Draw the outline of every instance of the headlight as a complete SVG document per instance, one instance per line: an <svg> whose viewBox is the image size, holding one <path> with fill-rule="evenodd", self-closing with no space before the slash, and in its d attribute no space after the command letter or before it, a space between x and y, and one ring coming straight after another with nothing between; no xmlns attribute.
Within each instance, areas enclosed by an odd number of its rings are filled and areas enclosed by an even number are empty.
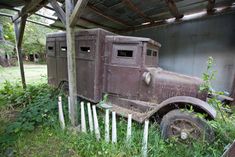
<svg viewBox="0 0 235 157"><path fill-rule="evenodd" d="M149 72L144 72L143 75L144 82L148 85L150 84L151 80L151 73Z"/></svg>

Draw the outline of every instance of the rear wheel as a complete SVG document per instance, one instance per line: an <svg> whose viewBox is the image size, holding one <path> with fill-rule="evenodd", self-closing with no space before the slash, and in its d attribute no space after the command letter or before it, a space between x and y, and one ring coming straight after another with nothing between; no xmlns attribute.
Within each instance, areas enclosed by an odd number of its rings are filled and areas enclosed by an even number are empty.
<svg viewBox="0 0 235 157"><path fill-rule="evenodd" d="M182 141L189 141L189 139L204 139L210 142L212 141L214 137L214 133L212 129L206 122L206 121L198 117L196 117L194 113L192 113L185 111L177 110L173 110L166 114L163 118L160 125L161 129L161 134L164 139L174 137L179 139Z"/></svg>

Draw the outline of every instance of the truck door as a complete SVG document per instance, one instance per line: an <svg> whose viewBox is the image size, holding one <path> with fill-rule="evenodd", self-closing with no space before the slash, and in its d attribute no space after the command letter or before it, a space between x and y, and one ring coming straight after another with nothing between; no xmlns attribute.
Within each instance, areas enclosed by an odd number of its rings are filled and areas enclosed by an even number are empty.
<svg viewBox="0 0 235 157"><path fill-rule="evenodd" d="M131 98L135 99L134 98L138 97L139 91L139 87L141 63L140 64L141 53L142 47L138 44L136 43L132 44L112 43L113 47L108 50L109 56L110 54L109 60L109 64L106 65L107 70L106 87L108 93L111 93L123 96L124 97Z"/></svg>

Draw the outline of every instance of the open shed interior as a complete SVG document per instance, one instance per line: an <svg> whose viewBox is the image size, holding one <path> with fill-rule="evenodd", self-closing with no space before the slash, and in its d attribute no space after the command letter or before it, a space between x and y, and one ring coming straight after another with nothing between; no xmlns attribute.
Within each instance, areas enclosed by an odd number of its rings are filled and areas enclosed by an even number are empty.
<svg viewBox="0 0 235 157"><path fill-rule="evenodd" d="M235 68L235 0L150 0L146 1L140 0L89 0L85 8L80 13L79 19L76 23L76 27L85 29L94 28L103 28L116 33L120 34L145 37L151 38L161 43L160 55L159 62L161 67L173 71L200 77L206 66L206 61L208 56L212 56L216 61L215 71L217 69L217 78L214 82L214 86L216 90L228 91L232 93L234 84ZM54 22L47 27L53 27L65 29L65 19L63 22L65 7L65 0L33 0L29 1L21 0L1 0L0 4L0 8L8 9L16 11L16 15L0 15L12 17L13 22L22 19L25 15L29 16L33 14L46 18ZM37 13L41 8L54 11L54 17L48 16ZM37 21L32 21L28 18L28 22L33 22L37 23Z"/></svg>

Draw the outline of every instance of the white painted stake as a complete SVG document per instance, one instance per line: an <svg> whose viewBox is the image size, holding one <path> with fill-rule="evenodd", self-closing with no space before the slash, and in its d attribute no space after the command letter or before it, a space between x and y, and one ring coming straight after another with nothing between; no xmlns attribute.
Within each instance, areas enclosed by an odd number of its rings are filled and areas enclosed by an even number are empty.
<svg viewBox="0 0 235 157"><path fill-rule="evenodd" d="M93 132L94 128L93 130L93 122L91 109L91 105L88 101L87 105L88 111L88 116L89 124L90 132Z"/></svg>
<svg viewBox="0 0 235 157"><path fill-rule="evenodd" d="M71 107L70 100L70 96L68 96L68 107L69 119L71 123Z"/></svg>
<svg viewBox="0 0 235 157"><path fill-rule="evenodd" d="M130 114L128 114L128 119L127 132L126 141L129 143L131 139L131 131L132 119L132 115Z"/></svg>
<svg viewBox="0 0 235 157"><path fill-rule="evenodd" d="M65 124L63 112L62 103L62 99L60 95L58 98L58 104L59 118L60 124L62 129L64 130L65 128Z"/></svg>
<svg viewBox="0 0 235 157"><path fill-rule="evenodd" d="M97 115L96 111L96 107L94 104L92 107L93 111L94 125L95 134L98 141L100 138L100 133L99 128Z"/></svg>
<svg viewBox="0 0 235 157"><path fill-rule="evenodd" d="M148 132L149 120L145 120L144 132L143 136L142 151L142 155L143 157L147 157L147 146L148 136Z"/></svg>
<svg viewBox="0 0 235 157"><path fill-rule="evenodd" d="M106 109L105 120L105 141L108 142L110 141L110 137L108 136L110 136L109 131L109 109Z"/></svg>
<svg viewBox="0 0 235 157"><path fill-rule="evenodd" d="M116 124L116 112L112 112L112 143L116 143L117 141L117 137Z"/></svg>
<svg viewBox="0 0 235 157"><path fill-rule="evenodd" d="M84 106L84 102L79 103L81 104L81 130L82 132L86 132L86 124L85 115Z"/></svg>

